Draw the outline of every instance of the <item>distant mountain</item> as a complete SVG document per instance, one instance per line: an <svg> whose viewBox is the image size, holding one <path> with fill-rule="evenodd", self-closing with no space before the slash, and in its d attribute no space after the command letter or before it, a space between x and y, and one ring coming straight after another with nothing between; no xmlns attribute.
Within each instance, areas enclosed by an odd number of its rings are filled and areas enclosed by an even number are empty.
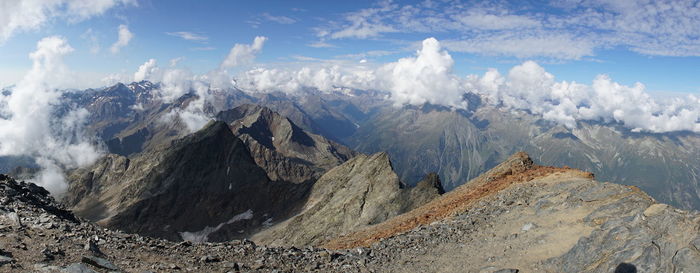
<svg viewBox="0 0 700 273"><path fill-rule="evenodd" d="M618 183L638 186L660 200L685 208L700 208L700 165L693 162L700 162L700 134L684 132L658 134L636 133L617 124L606 124L591 122L578 122L578 128L570 129L547 121L523 111L510 111L487 105L479 105L472 111L425 105L421 107L384 108L360 127L346 142L359 151L368 153L386 150L392 157L398 173L407 182L418 181L423 173L429 170L437 170L448 189L454 188L494 166L511 154L518 151L526 151L539 161L548 165L573 167L596 173L600 179Z"/></svg>
<svg viewBox="0 0 700 273"><path fill-rule="evenodd" d="M654 133L634 132L621 124L590 121L579 121L576 128L566 128L525 111L508 109L487 103L480 95L465 93L466 109L456 110L436 105L408 106L395 106L385 93L378 91L349 90L328 93L307 88L291 95L280 92L264 93L251 93L233 88L224 90L211 90L213 98L205 108L209 116L214 117L218 112L246 104L262 105L284 116L308 133L318 135L363 153L387 151L401 180L410 185L415 185L425 173L437 171L446 189L450 190L479 175L517 151L526 151L544 164L575 167L596 173L600 179L623 184L637 185L659 200L684 208L700 209L700 165L694 163L700 161L700 134L688 132ZM87 129L104 141L110 152L127 156L164 145L189 133L180 119L174 119L169 122L160 122L171 112L180 109L197 97L192 92L167 105L154 97L160 85L147 82L126 84L118 84L104 89L75 92L66 96L66 103L88 109L91 114ZM311 177L309 171L299 169L300 177ZM11 169L1 162L0 169Z"/></svg>
<svg viewBox="0 0 700 273"><path fill-rule="evenodd" d="M321 136L305 132L288 119L264 107L246 104L218 114L218 119L227 121L213 122L194 134L188 136L174 125L159 128L158 122L150 123L144 129L160 129L165 131L150 131L152 138L141 139L139 152L125 155L109 154L90 167L74 170L69 175L70 187L63 201L79 215L106 226L140 234L174 240L217 241L248 237L260 229L292 216L304 204L311 185L326 171L357 155L354 151ZM154 117L158 117L163 111L155 111ZM165 109L173 106L161 106Z"/></svg>
<svg viewBox="0 0 700 273"><path fill-rule="evenodd" d="M355 156L355 152L344 146L329 140L319 135L306 132L285 117L265 107L254 105L246 104L217 114L216 118L229 124L235 135L241 139L247 145L257 164L263 168L271 179L297 183L315 180L328 170L342 163Z"/></svg>

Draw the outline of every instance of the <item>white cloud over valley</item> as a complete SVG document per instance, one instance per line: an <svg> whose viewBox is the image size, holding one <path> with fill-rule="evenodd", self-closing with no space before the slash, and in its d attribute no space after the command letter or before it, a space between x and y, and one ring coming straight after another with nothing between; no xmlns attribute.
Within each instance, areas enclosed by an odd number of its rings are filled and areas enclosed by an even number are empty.
<svg viewBox="0 0 700 273"><path fill-rule="evenodd" d="M407 57L387 64L349 63L328 62L303 66L299 68L259 68L247 71L236 76L237 85L240 89L256 92L267 92L280 91L294 93L306 88L315 88L329 93L347 88L386 91L396 105L429 103L461 108L465 106L461 96L466 92L470 91L487 96L491 103L514 109L529 110L545 119L557 122L571 128L576 127L577 121L588 120L611 122L620 122L631 129L657 133L683 130L700 132L700 99L692 95L686 97L661 100L651 97L640 82L630 87L615 82L606 75L598 75L590 85L573 82L559 81L536 62L528 61L514 67L505 76L493 68L482 75L470 75L466 77L459 77L452 72L454 61L435 38L430 38L423 41L421 49L412 57Z"/></svg>
<svg viewBox="0 0 700 273"><path fill-rule="evenodd" d="M100 150L92 144L91 139L83 134L83 126L88 115L86 109L59 109L62 93L58 83L71 76L61 59L74 50L63 37L51 36L37 42L37 49L30 56L33 62L32 68L12 90L11 94L1 97L0 110L4 117L0 119L0 155L25 155L33 157L41 168L35 182L51 191L55 195L59 195L68 189L61 169L83 166L93 163L101 154Z"/></svg>

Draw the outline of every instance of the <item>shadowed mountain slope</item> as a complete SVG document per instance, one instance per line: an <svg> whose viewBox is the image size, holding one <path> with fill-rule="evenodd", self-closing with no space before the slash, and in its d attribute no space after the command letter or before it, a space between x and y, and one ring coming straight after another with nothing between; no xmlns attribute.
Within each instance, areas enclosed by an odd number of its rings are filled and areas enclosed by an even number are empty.
<svg viewBox="0 0 700 273"><path fill-rule="evenodd" d="M184 239L201 240L225 240L244 237L261 227L266 220L289 217L305 198L309 188L309 183L294 184L281 181L270 181L263 169L256 165L243 142L234 136L229 127L224 122L212 122L199 132L178 140L161 150L141 154L131 159L113 155L106 157L91 168L78 170L71 175L72 181L65 202L73 207L77 214L107 226L131 232L176 240Z"/></svg>

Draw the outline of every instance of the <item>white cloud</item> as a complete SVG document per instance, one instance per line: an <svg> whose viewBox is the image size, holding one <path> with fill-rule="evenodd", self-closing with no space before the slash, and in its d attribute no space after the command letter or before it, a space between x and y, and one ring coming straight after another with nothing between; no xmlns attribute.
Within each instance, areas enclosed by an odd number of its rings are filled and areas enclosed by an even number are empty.
<svg viewBox="0 0 700 273"><path fill-rule="evenodd" d="M52 19L56 18L65 19L71 22L78 22L99 15L103 14L108 10L117 6L136 5L136 0L34 0L30 1L24 0L4 0L0 2L0 43L2 43L18 32L39 29Z"/></svg>
<svg viewBox="0 0 700 273"><path fill-rule="evenodd" d="M159 68L155 59L150 59L143 64L142 64L134 74L133 80L137 82L147 80L160 83L160 88L156 91L160 99L167 103L172 102L189 92L192 86L193 75L189 70L173 68L163 69Z"/></svg>
<svg viewBox="0 0 700 273"><path fill-rule="evenodd" d="M516 109L524 109L540 115L545 119L557 122L571 128L575 128L579 120L590 120L621 123L631 129L658 133L683 130L700 132L700 99L689 94L686 98L677 98L662 100L657 100L649 96L641 82L629 87L612 81L607 75L600 75L595 78L590 86L573 82L557 82L554 77L535 62L529 61L512 68L506 77L501 76L496 70L490 70L481 77L470 76L466 85L471 89L488 96L493 103Z"/></svg>
<svg viewBox="0 0 700 273"><path fill-rule="evenodd" d="M118 35L118 39L110 48L111 53L115 54L119 52L124 46L128 45L128 44L133 37L134 35L131 33L126 25L121 25L119 26Z"/></svg>
<svg viewBox="0 0 700 273"><path fill-rule="evenodd" d="M309 44L308 45L308 46L316 48L331 48L335 47L335 46L324 41L315 41L317 42L313 42Z"/></svg>
<svg viewBox="0 0 700 273"><path fill-rule="evenodd" d="M367 63L329 61L295 67L279 68L258 68L244 72L236 76L236 87L252 92L266 92L279 91L294 93L311 87L325 92L341 92L349 88L356 89L385 91L396 105L429 103L461 108L465 106L461 96L468 90L485 95L490 103L514 109L524 109L570 128L575 128L578 121L589 120L620 123L631 129L658 133L684 130L700 132L700 99L691 95L684 98L655 99L646 92L642 84L627 86L612 81L608 76L600 75L593 80L591 85L556 80L554 76L534 61L527 61L514 67L504 76L494 69L489 69L483 76L471 75L461 79L452 72L453 60L436 39L430 38L423 41L421 49L412 57L402 58L395 62L379 65Z"/></svg>
<svg viewBox="0 0 700 273"><path fill-rule="evenodd" d="M385 0L372 7L346 13L315 28L317 36L322 39L364 39L380 37L386 38L393 33L420 33L432 35L446 35L451 41L445 45L452 50L479 54L513 56L520 58L541 57L559 59L576 59L593 55L596 51L620 47L648 55L677 56L700 56L700 22L700 8L695 1L626 1L604 0L577 0L573 1L556 1L537 5L519 2L483 1L465 4L448 1L428 1L417 4L400 4Z"/></svg>
<svg viewBox="0 0 700 273"><path fill-rule="evenodd" d="M235 44L227 56L221 64L221 69L223 69L252 63L254 60L256 55L261 51L264 44L267 38L262 36L257 36L251 45L241 44Z"/></svg>
<svg viewBox="0 0 700 273"><path fill-rule="evenodd" d="M181 56L181 57L174 58L169 61L170 67L174 67L178 65L182 60L184 60L185 57Z"/></svg>
<svg viewBox="0 0 700 273"><path fill-rule="evenodd" d="M167 69L162 71L160 75L160 79L158 81L162 84L158 92L159 97L164 101L169 103L174 101L186 94L189 93L192 87L192 80L193 76L192 73L187 70L181 69Z"/></svg>
<svg viewBox="0 0 700 273"><path fill-rule="evenodd" d="M463 14L459 14L452 16L452 19L466 27L484 30L520 29L537 27L542 24L538 21L523 15L500 14L490 14L490 13L478 10L470 10Z"/></svg>
<svg viewBox="0 0 700 273"><path fill-rule="evenodd" d="M135 82L139 82L145 80L151 80L151 76L155 74L158 70L157 64L155 59L150 59L147 61L138 68L137 72L135 72L134 76L134 80Z"/></svg>
<svg viewBox="0 0 700 273"><path fill-rule="evenodd" d="M297 22L298 21L294 19L286 16L274 16L268 13L263 13L261 16L263 19L281 24L293 24Z"/></svg>
<svg viewBox="0 0 700 273"><path fill-rule="evenodd" d="M90 164L96 160L101 154L100 150L92 145L91 140L84 135L82 129L88 114L85 109L69 109L65 112L58 112L62 92L58 88L58 83L70 77L68 70L63 64L62 58L74 50L65 39L57 36L51 36L38 41L36 51L30 54L33 64L32 68L17 85L10 96L6 98L0 112L6 114L4 118L0 119L0 155L25 155L34 157L42 169L35 182L45 187L55 195L60 195L67 187L61 171L62 168L73 168Z"/></svg>
<svg viewBox="0 0 700 273"><path fill-rule="evenodd" d="M429 38L423 41L421 49L417 52L416 57L403 58L394 63L387 64L379 70L380 78L384 80L388 90L392 93L392 99L398 104L409 104L420 105L426 103L440 104L458 107L462 104L461 101L464 92L459 78L452 73L452 69L454 62L452 58L447 51L442 50L439 42L433 38Z"/></svg>
<svg viewBox="0 0 700 273"><path fill-rule="evenodd" d="M179 32L166 32L167 35L173 36L181 38L185 40L194 41L205 41L209 39L208 37L203 35L191 32L181 31Z"/></svg>
<svg viewBox="0 0 700 273"><path fill-rule="evenodd" d="M465 40L452 40L444 41L444 46L452 51L487 55L506 56L513 56L519 58L528 58L543 57L557 59L580 59L583 57L594 55L594 50L597 45L585 39L581 39L568 34L546 33L516 32L516 33L481 35Z"/></svg>
<svg viewBox="0 0 700 273"><path fill-rule="evenodd" d="M460 106L463 92L460 79L451 72L454 62L450 55L442 49L439 42L432 37L423 41L422 48L418 50L415 57L402 58L395 62L376 67L371 66L366 63L352 63L332 64L316 66L306 66L297 70L273 69L267 69L261 68L248 71L237 76L237 86L245 90L262 91L275 91L296 92L306 87L316 88L322 91L331 92L347 88L379 90L390 92L391 98L397 105L406 104L422 104L426 102L451 106Z"/></svg>
<svg viewBox="0 0 700 273"><path fill-rule="evenodd" d="M124 73L114 73L104 76L100 81L105 85L110 86L119 83L126 83L131 82L133 78L128 75Z"/></svg>
<svg viewBox="0 0 700 273"><path fill-rule="evenodd" d="M175 108L170 112L162 117L162 122L170 123L178 119L184 123L188 133L194 132L202 128L212 117L204 111L207 105L213 101L212 89L221 88L228 88L232 87L231 79L223 70L216 70L202 76L194 75L190 70L174 68L173 62L177 63L177 59L170 60L170 68L162 69L158 67L156 59L150 59L139 67L134 76L134 81L148 80L159 83L159 88L153 92L165 103L171 103L187 94L193 93L196 97L181 108Z"/></svg>

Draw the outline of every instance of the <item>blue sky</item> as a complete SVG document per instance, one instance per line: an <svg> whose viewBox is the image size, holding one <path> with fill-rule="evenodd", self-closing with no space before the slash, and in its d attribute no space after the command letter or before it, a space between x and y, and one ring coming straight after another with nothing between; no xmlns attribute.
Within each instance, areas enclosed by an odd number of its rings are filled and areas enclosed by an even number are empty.
<svg viewBox="0 0 700 273"><path fill-rule="evenodd" d="M0 13L0 23L4 22L5 39L0 48L0 85L8 85L18 81L31 66L28 54L36 49L36 42L47 36L58 35L63 36L75 50L65 58L67 67L81 75L82 87L99 85L106 75L115 73L132 74L142 64L153 57L163 67L172 59L181 58L177 65L199 74L216 69L235 44L250 44L255 36L267 37L264 47L253 63L230 69L233 73L260 66L271 67L315 61L341 60L350 62L364 59L374 63L387 63L414 54L423 39L434 36L452 56L456 75L482 74L490 67L505 73L514 66L528 60L536 61L559 80L589 83L599 74L607 74L617 82L627 85L642 82L650 93L700 93L700 32L697 2L686 4L672 2L661 4L620 1L560 1L554 4L543 1L490 2L426 1L375 2L371 1L320 1L174 1L146 0L104 0L112 4L81 13L83 18L76 19L68 4L60 4L47 13L47 19L34 25L8 30L7 21L12 8ZM111 52L110 47L117 41L119 25L124 25L133 36L118 52ZM190 40L178 37L190 33ZM12 0L4 4L12 7Z"/></svg>

